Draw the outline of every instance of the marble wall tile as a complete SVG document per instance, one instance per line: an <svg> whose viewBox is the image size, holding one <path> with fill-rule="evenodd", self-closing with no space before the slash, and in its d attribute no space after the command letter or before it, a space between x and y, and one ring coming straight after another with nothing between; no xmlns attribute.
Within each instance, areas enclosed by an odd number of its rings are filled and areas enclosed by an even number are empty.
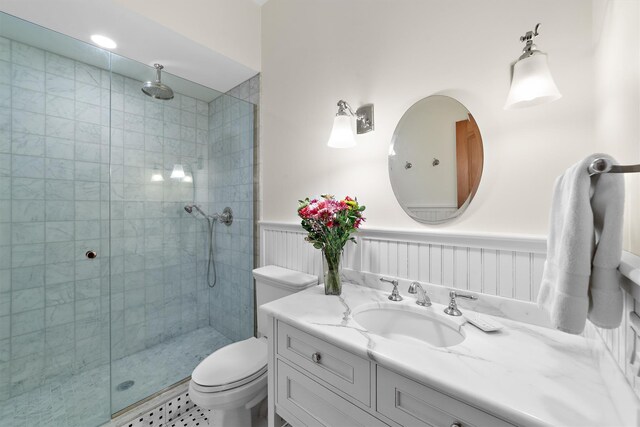
<svg viewBox="0 0 640 427"><path fill-rule="evenodd" d="M81 83L94 86L101 86L101 69L90 65L78 62L75 62L75 78L77 83Z"/></svg>
<svg viewBox="0 0 640 427"><path fill-rule="evenodd" d="M46 215L47 221L59 222L60 221L71 221L75 219L75 214L74 205L65 200L59 200L56 199L52 200L46 200L45 207L46 211ZM71 187L71 191L73 191L73 187Z"/></svg>
<svg viewBox="0 0 640 427"><path fill-rule="evenodd" d="M78 141L90 142L91 143L98 144L102 142L102 129L100 125L95 123L81 122L74 122L75 128L75 139ZM114 142L114 139L111 139L112 143Z"/></svg>
<svg viewBox="0 0 640 427"><path fill-rule="evenodd" d="M57 221L49 220L46 224L45 228L46 240L47 243L60 242L72 241L75 237L75 230L74 232L75 221L70 220L66 221ZM49 257L46 258L49 260Z"/></svg>
<svg viewBox="0 0 640 427"><path fill-rule="evenodd" d="M45 249L44 244L40 243L41 244L15 245L9 247L11 256L6 259L10 261L11 267L15 268L42 265L45 263Z"/></svg>
<svg viewBox="0 0 640 427"><path fill-rule="evenodd" d="M15 64L27 66L41 71L45 69L45 53L43 50L21 43L13 41L11 44L11 50L12 54L11 59Z"/></svg>
<svg viewBox="0 0 640 427"><path fill-rule="evenodd" d="M12 302L11 309L12 314L28 311L44 307L44 288L42 283L35 288L33 283L28 283L29 288L20 290L13 291L11 301ZM42 281L39 276L38 280Z"/></svg>
<svg viewBox="0 0 640 427"><path fill-rule="evenodd" d="M19 222L43 222L45 219L45 204L44 200L16 200L12 202L12 214L11 218L14 223Z"/></svg>
<svg viewBox="0 0 640 427"><path fill-rule="evenodd" d="M34 310L26 311L12 314L11 319L11 332L13 336L23 335L25 334L43 330L45 321L44 308L40 308Z"/></svg>
<svg viewBox="0 0 640 427"><path fill-rule="evenodd" d="M47 73L43 77L43 81L46 93L50 95L61 97L73 100L75 99L75 81L71 78L61 76L53 74ZM38 86L35 90L41 89L43 86ZM28 86L35 86L32 84Z"/></svg>
<svg viewBox="0 0 640 427"><path fill-rule="evenodd" d="M45 307L51 307L56 305L72 303L75 299L75 284L71 282L57 284L47 285L45 291Z"/></svg>
<svg viewBox="0 0 640 427"><path fill-rule="evenodd" d="M30 112L44 114L45 112L45 93L41 91L36 91L17 87L13 87L11 94L11 108L18 110L22 110ZM3 95L0 91L0 97Z"/></svg>
<svg viewBox="0 0 640 427"><path fill-rule="evenodd" d="M72 139L67 139L48 136L47 135L45 143L45 153L46 157L73 160L75 155L75 151L74 142Z"/></svg>
<svg viewBox="0 0 640 427"><path fill-rule="evenodd" d="M40 135L45 135L45 115L42 114L19 110L12 110L12 120L11 124L13 133L24 133Z"/></svg>
<svg viewBox="0 0 640 427"><path fill-rule="evenodd" d="M13 64L11 67L11 84L15 87L41 92L45 92L45 75L44 71L38 70L30 67Z"/></svg>
<svg viewBox="0 0 640 427"><path fill-rule="evenodd" d="M96 125L100 125L102 122L102 111L100 107L101 106L93 105L90 103L76 101L75 106L75 118L77 121L84 122ZM107 122L108 120L108 115L104 121ZM98 140L93 142L99 142Z"/></svg>
<svg viewBox="0 0 640 427"><path fill-rule="evenodd" d="M12 248L9 246L0 246L0 270L5 270L9 268L11 268L11 260L12 262L11 252Z"/></svg>
<svg viewBox="0 0 640 427"><path fill-rule="evenodd" d="M44 368L44 359L35 354L28 354L23 357L13 359L11 365L11 373L12 395L17 395L25 391L36 387L44 382L43 374ZM34 342L37 342L41 347L42 337L34 335ZM18 341L28 343L29 341L20 339L30 335L24 335L17 338ZM12 344L13 347L13 339Z"/></svg>
<svg viewBox="0 0 640 427"><path fill-rule="evenodd" d="M41 223L24 223L12 224L10 233L12 237L11 243L15 244L27 244L44 242L44 223L40 222Z"/></svg>
<svg viewBox="0 0 640 427"><path fill-rule="evenodd" d="M45 318L46 327L48 328L65 324L72 323L74 320L75 314L74 307L74 303L61 303L63 304L54 305L46 307Z"/></svg>
<svg viewBox="0 0 640 427"><path fill-rule="evenodd" d="M0 37L0 59L6 61L10 61L11 57L11 40L10 40L6 38Z"/></svg>
<svg viewBox="0 0 640 427"><path fill-rule="evenodd" d="M54 54L50 52L45 52L45 69L47 73L57 74L56 75L69 77L70 76L74 76L75 72L75 61L65 57Z"/></svg>

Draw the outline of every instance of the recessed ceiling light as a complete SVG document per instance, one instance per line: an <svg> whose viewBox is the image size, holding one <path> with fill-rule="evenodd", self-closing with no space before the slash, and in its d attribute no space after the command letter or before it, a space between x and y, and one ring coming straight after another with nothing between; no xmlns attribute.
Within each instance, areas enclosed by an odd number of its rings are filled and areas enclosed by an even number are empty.
<svg viewBox="0 0 640 427"><path fill-rule="evenodd" d="M90 37L93 42L99 46L108 49L115 49L117 46L116 42L111 39L107 37L102 35L95 34Z"/></svg>

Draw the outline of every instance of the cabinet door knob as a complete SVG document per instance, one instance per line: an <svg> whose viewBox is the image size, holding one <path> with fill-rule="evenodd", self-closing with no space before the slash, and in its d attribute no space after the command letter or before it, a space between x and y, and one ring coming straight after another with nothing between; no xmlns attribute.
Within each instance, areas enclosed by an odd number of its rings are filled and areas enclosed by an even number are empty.
<svg viewBox="0 0 640 427"><path fill-rule="evenodd" d="M97 253L95 251L91 250L90 250L85 253L85 254L88 259L93 259L97 257Z"/></svg>
<svg viewBox="0 0 640 427"><path fill-rule="evenodd" d="M314 352L311 357L312 361L316 363L320 363L321 359L321 354L317 352Z"/></svg>
<svg viewBox="0 0 640 427"><path fill-rule="evenodd" d="M451 426L452 427L463 427L461 423L456 421L457 422L452 423Z"/></svg>

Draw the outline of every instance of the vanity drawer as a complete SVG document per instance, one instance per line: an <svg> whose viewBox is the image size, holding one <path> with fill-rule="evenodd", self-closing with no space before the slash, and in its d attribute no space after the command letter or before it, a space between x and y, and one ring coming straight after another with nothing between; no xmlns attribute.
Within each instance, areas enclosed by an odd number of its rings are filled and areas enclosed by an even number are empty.
<svg viewBox="0 0 640 427"><path fill-rule="evenodd" d="M288 419L289 423L297 427L300 423L304 426L332 426L336 427L353 426L388 426L386 424L339 396L281 360L277 360L277 374L276 407L282 408L298 419Z"/></svg>
<svg viewBox="0 0 640 427"><path fill-rule="evenodd" d="M377 411L404 426L438 426L436 427L459 425L463 427L471 426L504 427L513 425L492 416L476 408L456 400L432 389L381 367L377 365Z"/></svg>
<svg viewBox="0 0 640 427"><path fill-rule="evenodd" d="M370 387L371 383L370 374L371 365L369 361L361 358L328 343L281 322L278 322L278 338L277 349L279 356L283 357L324 381L366 405L370 406Z"/></svg>

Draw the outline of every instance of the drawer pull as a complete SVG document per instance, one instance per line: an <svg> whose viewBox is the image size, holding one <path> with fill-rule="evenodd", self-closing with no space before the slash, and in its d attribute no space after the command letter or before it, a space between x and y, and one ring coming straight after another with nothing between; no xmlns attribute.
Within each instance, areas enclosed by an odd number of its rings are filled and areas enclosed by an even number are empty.
<svg viewBox="0 0 640 427"><path fill-rule="evenodd" d="M314 352L311 357L312 361L316 363L320 363L321 359L321 354L317 352Z"/></svg>
<svg viewBox="0 0 640 427"><path fill-rule="evenodd" d="M451 424L451 427L463 427L461 423L459 422L455 422Z"/></svg>

